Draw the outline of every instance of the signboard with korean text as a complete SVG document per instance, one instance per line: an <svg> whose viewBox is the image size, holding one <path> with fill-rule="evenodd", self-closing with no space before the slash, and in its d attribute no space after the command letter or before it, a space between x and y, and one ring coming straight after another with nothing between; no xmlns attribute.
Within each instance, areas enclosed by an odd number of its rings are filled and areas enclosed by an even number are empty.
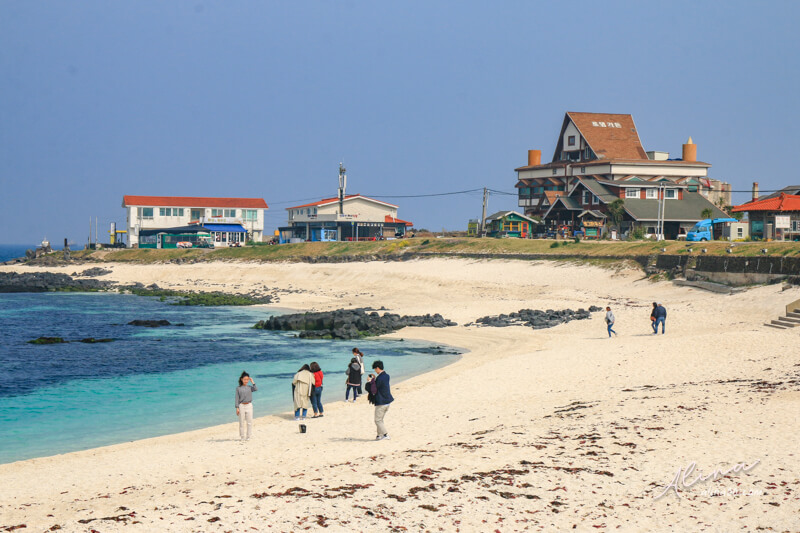
<svg viewBox="0 0 800 533"><path fill-rule="evenodd" d="M775 215L775 229L790 229L791 225L791 219L790 215Z"/></svg>

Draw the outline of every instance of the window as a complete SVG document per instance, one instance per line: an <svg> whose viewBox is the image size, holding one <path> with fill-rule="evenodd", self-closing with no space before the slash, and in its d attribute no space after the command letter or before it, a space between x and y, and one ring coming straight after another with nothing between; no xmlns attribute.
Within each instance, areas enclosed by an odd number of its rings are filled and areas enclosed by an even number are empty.
<svg viewBox="0 0 800 533"><path fill-rule="evenodd" d="M251 210L247 209L242 211L242 216L245 221L256 221L257 219L257 210Z"/></svg>
<svg viewBox="0 0 800 533"><path fill-rule="evenodd" d="M552 169L552 174L555 175L557 174L557 169L555 168Z"/></svg>
<svg viewBox="0 0 800 533"><path fill-rule="evenodd" d="M640 189L638 188L626 188L625 191L625 198L640 198Z"/></svg>
<svg viewBox="0 0 800 533"><path fill-rule="evenodd" d="M738 227L737 230L737 238L743 238L743 229L742 227Z"/></svg>
<svg viewBox="0 0 800 533"><path fill-rule="evenodd" d="M576 141L576 137L574 135L570 135L569 137L568 135L568 146L575 146Z"/></svg>
<svg viewBox="0 0 800 533"><path fill-rule="evenodd" d="M646 198L649 199L656 199L658 198L657 189L655 188L647 188L646 190L645 188L646 194Z"/></svg>
<svg viewBox="0 0 800 533"><path fill-rule="evenodd" d="M191 209L190 214L191 212L191 220L198 220L203 216L204 210L198 209Z"/></svg>
<svg viewBox="0 0 800 533"><path fill-rule="evenodd" d="M162 216L169 216L165 213L170 209L166 208L160 208L159 211L159 215Z"/></svg>
<svg viewBox="0 0 800 533"><path fill-rule="evenodd" d="M173 213L173 216L184 216L184 209L182 208L174 208L172 209Z"/></svg>
<svg viewBox="0 0 800 533"><path fill-rule="evenodd" d="M153 208L151 207L146 207L142 208L138 208L138 216L144 219L152 219L153 217Z"/></svg>
<svg viewBox="0 0 800 533"><path fill-rule="evenodd" d="M582 204L589 204L591 201L592 194L587 190L583 190L585 191L582 191Z"/></svg>
<svg viewBox="0 0 800 533"><path fill-rule="evenodd" d="M597 205L601 204L599 199L596 195L592 195L592 204Z"/></svg>
<svg viewBox="0 0 800 533"><path fill-rule="evenodd" d="M545 187L544 186L541 186L533 188L533 193L536 195L540 195L544 193L545 189Z"/></svg>
<svg viewBox="0 0 800 533"><path fill-rule="evenodd" d="M678 195L677 194L677 190L675 189L665 189L665 198L668 199L677 199Z"/></svg>
<svg viewBox="0 0 800 533"><path fill-rule="evenodd" d="M584 159L588 160L593 159L593 154L591 148L587 146L584 151Z"/></svg>
<svg viewBox="0 0 800 533"><path fill-rule="evenodd" d="M211 216L214 217L222 217L223 215L223 210L221 209L211 209Z"/></svg>
<svg viewBox="0 0 800 533"><path fill-rule="evenodd" d="M526 188L520 188L519 191L519 195L522 196L526 196L530 195L530 190L532 190L528 187Z"/></svg>
<svg viewBox="0 0 800 533"><path fill-rule="evenodd" d="M225 209L224 212L224 216L227 217L236 217L236 210L234 209Z"/></svg>

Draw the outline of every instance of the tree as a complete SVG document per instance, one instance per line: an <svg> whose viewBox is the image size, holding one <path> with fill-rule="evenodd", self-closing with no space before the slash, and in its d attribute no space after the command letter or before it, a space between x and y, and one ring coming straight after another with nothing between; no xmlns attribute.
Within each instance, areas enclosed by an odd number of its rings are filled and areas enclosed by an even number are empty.
<svg viewBox="0 0 800 533"><path fill-rule="evenodd" d="M619 198L607 205L607 210L613 224L617 227L617 231L620 232L620 224L624 215L625 211L624 204L624 199Z"/></svg>
<svg viewBox="0 0 800 533"><path fill-rule="evenodd" d="M710 219L713 215L713 210L710 208L706 208L702 210L701 215L701 219Z"/></svg>

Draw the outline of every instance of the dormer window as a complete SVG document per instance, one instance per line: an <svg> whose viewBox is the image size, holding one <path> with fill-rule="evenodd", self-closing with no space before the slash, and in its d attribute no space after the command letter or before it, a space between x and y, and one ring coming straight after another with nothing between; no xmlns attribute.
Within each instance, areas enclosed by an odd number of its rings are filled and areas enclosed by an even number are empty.
<svg viewBox="0 0 800 533"><path fill-rule="evenodd" d="M576 142L576 137L577 136L571 135L569 136L568 137L568 146L575 146Z"/></svg>

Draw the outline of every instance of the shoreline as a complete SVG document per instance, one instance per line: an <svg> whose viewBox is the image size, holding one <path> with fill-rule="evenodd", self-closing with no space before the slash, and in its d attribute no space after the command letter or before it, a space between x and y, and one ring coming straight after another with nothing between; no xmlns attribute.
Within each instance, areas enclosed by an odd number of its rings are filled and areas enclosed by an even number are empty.
<svg viewBox="0 0 800 533"><path fill-rule="evenodd" d="M424 530L435 524L449 530L593 529L664 530L677 521L701 529L757 528L793 529L800 504L799 461L792 442L800 427L794 415L800 400L800 378L795 359L797 330L766 332L761 324L785 302L800 298L800 289L765 286L726 296L642 280L639 271L614 272L585 266L438 259L412 262L333 265L225 265L225 270L201 265L141 266L111 265L117 278L162 279L172 289L200 277L210 287L271 283L304 291L287 294L280 307L324 310L349 305L385 307L398 313L438 312L462 324L483 316L528 309L612 305L621 337L608 339L600 315L548 329L455 327L434 330L407 329L388 337L422 338L471 350L454 363L393 386L395 400L386 418L392 440L375 443L370 406L337 402L301 436L294 424L279 416L257 418L253 443L236 443L236 423L61 456L0 466L0 484L16 487L12 494L0 495L1 524L85 531L94 524L104 531L166 529L185 532L208 528L242 530L265 520L279 531L321 525L358 530L376 526ZM679 469L694 461L702 473L760 460L755 468L703 486L681 487L681 498L671 495L654 500ZM670 313L665 336L647 333L648 306L654 299L665 301ZM765 491L765 495L724 498L708 505L704 489L735 486Z"/></svg>

